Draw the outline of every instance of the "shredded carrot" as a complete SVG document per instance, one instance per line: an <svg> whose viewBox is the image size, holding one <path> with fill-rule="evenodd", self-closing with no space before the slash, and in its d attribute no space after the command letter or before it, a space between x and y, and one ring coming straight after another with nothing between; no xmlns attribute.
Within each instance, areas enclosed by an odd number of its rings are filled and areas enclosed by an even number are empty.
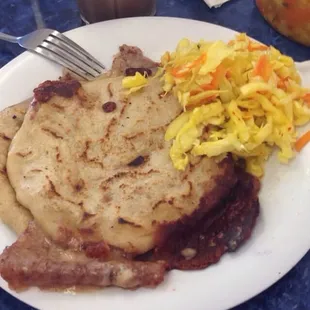
<svg viewBox="0 0 310 310"><path fill-rule="evenodd" d="M185 76L189 73L191 69L205 62L207 56L204 52L202 55L197 58L197 59L182 66L177 67L172 70L171 72L174 77L180 78Z"/></svg>
<svg viewBox="0 0 310 310"><path fill-rule="evenodd" d="M177 78L180 78L184 77L190 72L190 68L185 68L182 66L178 66L180 67L173 68L171 72L172 75Z"/></svg>
<svg viewBox="0 0 310 310"><path fill-rule="evenodd" d="M215 88L213 84L212 83L212 82L208 84L202 84L200 87L201 89L206 91L209 90L214 90Z"/></svg>
<svg viewBox="0 0 310 310"><path fill-rule="evenodd" d="M200 101L187 106L187 109L188 111L193 110L193 109L201 106L212 102L213 101L217 98L217 95L212 95L208 97L207 97L204 99Z"/></svg>
<svg viewBox="0 0 310 310"><path fill-rule="evenodd" d="M201 56L192 62L187 64L186 67L191 69L192 68L193 68L205 62L207 55L206 57L206 53L203 53Z"/></svg>
<svg viewBox="0 0 310 310"><path fill-rule="evenodd" d="M190 92L190 96L192 96L196 95L201 92L201 89L197 89L199 88L195 89L191 91Z"/></svg>
<svg viewBox="0 0 310 310"><path fill-rule="evenodd" d="M227 72L227 68L221 64L216 68L216 71L212 74L213 78L211 82L211 85L215 88L213 89L217 89L219 86L220 81L221 81L226 74Z"/></svg>
<svg viewBox="0 0 310 310"><path fill-rule="evenodd" d="M272 68L271 66L268 58L267 55L262 55L258 60L255 67L254 66L253 75L256 76L261 76L264 80L266 83L270 79L272 72Z"/></svg>
<svg viewBox="0 0 310 310"><path fill-rule="evenodd" d="M210 90L214 90L218 89L220 81L226 74L228 70L229 69L225 68L221 63L216 69L214 73L211 73L212 77L212 79L210 83L200 85L199 88L196 89L191 91L190 94L191 95L195 95L199 93L200 92Z"/></svg>
<svg viewBox="0 0 310 310"><path fill-rule="evenodd" d="M215 90L214 85L213 87L212 83L207 83L209 84L203 84L198 87L200 88L195 89L190 92L190 95L193 96L198 94L204 91L213 90Z"/></svg>
<svg viewBox="0 0 310 310"><path fill-rule="evenodd" d="M310 93L308 93L304 95L303 98L306 104L310 107Z"/></svg>
<svg viewBox="0 0 310 310"><path fill-rule="evenodd" d="M310 142L310 130L307 132L298 139L295 144L295 148L297 152L300 152L305 145Z"/></svg>
<svg viewBox="0 0 310 310"><path fill-rule="evenodd" d="M198 87L200 88L195 89L190 92L190 95L193 96L198 94L204 91L213 90L215 89L211 83L207 83L209 84L203 84Z"/></svg>
<svg viewBox="0 0 310 310"><path fill-rule="evenodd" d="M253 51L264 51L268 50L268 47L266 45L262 45L262 44L255 43L251 41L249 44L248 49L250 52Z"/></svg>
<svg viewBox="0 0 310 310"><path fill-rule="evenodd" d="M277 87L281 89L286 90L287 87L286 86L285 82L289 81L288 80L288 78L284 78L286 79L280 79L277 84Z"/></svg>

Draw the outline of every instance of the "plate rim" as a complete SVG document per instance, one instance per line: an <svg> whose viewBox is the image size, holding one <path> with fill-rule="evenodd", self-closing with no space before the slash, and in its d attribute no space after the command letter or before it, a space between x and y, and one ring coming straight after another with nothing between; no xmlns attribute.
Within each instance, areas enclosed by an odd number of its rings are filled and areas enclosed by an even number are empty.
<svg viewBox="0 0 310 310"><path fill-rule="evenodd" d="M158 16L154 17L136 17L113 20L101 22L100 23L83 26L65 32L63 33L69 36L78 32L85 28L95 28L114 23L125 22L129 20L146 20L150 19L175 21L182 21L186 23L190 23L203 24L206 28L211 26L217 28L227 31L232 35L238 33L237 31L218 25L202 21L183 18L173 17L165 17ZM302 255L295 255L296 257L290 265L290 266L286 271L281 273L281 274L277 279L273 279L269 284L263 286L260 290L245 297L237 303L234 303L231 307L239 305L249 300L264 291L277 282L293 268L304 256L308 253L309 249L306 249ZM32 54L26 51L21 54L12 60L0 69L0 86L5 79L6 74L8 74L13 68L17 66L23 62L31 61ZM23 298L19 298L20 294L16 294L9 289L8 289L7 285L3 285L3 278L0 282L0 287L15 298L31 306L36 307L36 306L28 301L25 301Z"/></svg>

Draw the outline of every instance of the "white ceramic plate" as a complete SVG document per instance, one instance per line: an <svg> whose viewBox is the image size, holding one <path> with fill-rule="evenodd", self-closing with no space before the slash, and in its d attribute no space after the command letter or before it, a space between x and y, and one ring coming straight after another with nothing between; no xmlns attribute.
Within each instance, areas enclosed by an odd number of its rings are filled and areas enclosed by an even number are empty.
<svg viewBox="0 0 310 310"><path fill-rule="evenodd" d="M280 165L274 158L269 161L260 196L261 202L261 214L252 238L237 253L225 255L218 264L201 271L189 272L173 271L168 274L165 282L156 289L142 289L135 291L127 291L114 288L72 295L59 293L44 292L34 289L18 294L9 290L6 283L1 279L0 285L19 299L37 308L46 310L63 309L69 310L84 309L100 310L98 309L118 310L122 308L140 310L156 310L160 309L179 310L185 309L198 310L223 310L234 306L259 293L274 283L293 267L309 249L310 245L309 225L310 221L310 145L288 166ZM69 36L88 50L108 67L120 44L125 43L141 47L148 56L156 60L165 51L174 48L179 39L186 37L196 40L201 39L229 41L235 33L228 29L197 21L169 18L136 18L110 21L80 28L69 32ZM0 104L1 109L30 97L35 86L44 80L57 78L62 71L59 67L35 55L24 53L6 66L0 72ZM0 223L0 250L14 242L16 237L8 228ZM310 86L310 73L304 75ZM306 74L309 67L305 65L302 70Z"/></svg>

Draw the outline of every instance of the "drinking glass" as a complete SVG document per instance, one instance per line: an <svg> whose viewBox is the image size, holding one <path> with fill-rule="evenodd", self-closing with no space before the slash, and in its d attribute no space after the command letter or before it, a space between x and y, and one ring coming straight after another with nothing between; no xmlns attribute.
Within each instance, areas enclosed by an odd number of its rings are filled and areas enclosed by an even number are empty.
<svg viewBox="0 0 310 310"><path fill-rule="evenodd" d="M87 24L94 23L106 20L129 17L138 16L150 16L155 15L156 9L156 0L77 0L81 15L82 20Z"/></svg>

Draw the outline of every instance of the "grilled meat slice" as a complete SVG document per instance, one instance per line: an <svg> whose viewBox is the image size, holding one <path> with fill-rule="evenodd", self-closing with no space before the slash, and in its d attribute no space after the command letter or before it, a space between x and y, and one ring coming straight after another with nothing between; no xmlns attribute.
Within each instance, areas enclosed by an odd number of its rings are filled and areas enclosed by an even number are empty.
<svg viewBox="0 0 310 310"><path fill-rule="evenodd" d="M128 68L131 73L136 68L140 69L139 72L144 71L141 69L145 69L147 74L150 75L150 71L146 69L156 69L159 64L144 56L142 50L137 47L124 44L119 48L119 52L114 58L112 66L111 75L114 76L122 75L126 75L126 70L128 73Z"/></svg>
<svg viewBox="0 0 310 310"><path fill-rule="evenodd" d="M83 253L70 250L65 250L55 245L50 239L46 238L42 230L32 221L26 230L18 239L14 244L6 248L0 257L0 274L9 284L12 289L17 290L23 289L32 286L36 286L42 288L61 288L75 286L94 286L99 287L116 286L124 288L132 289L140 287L151 287L156 286L164 280L165 264L160 262L136 262L127 260L102 262L92 259L86 257Z"/></svg>

